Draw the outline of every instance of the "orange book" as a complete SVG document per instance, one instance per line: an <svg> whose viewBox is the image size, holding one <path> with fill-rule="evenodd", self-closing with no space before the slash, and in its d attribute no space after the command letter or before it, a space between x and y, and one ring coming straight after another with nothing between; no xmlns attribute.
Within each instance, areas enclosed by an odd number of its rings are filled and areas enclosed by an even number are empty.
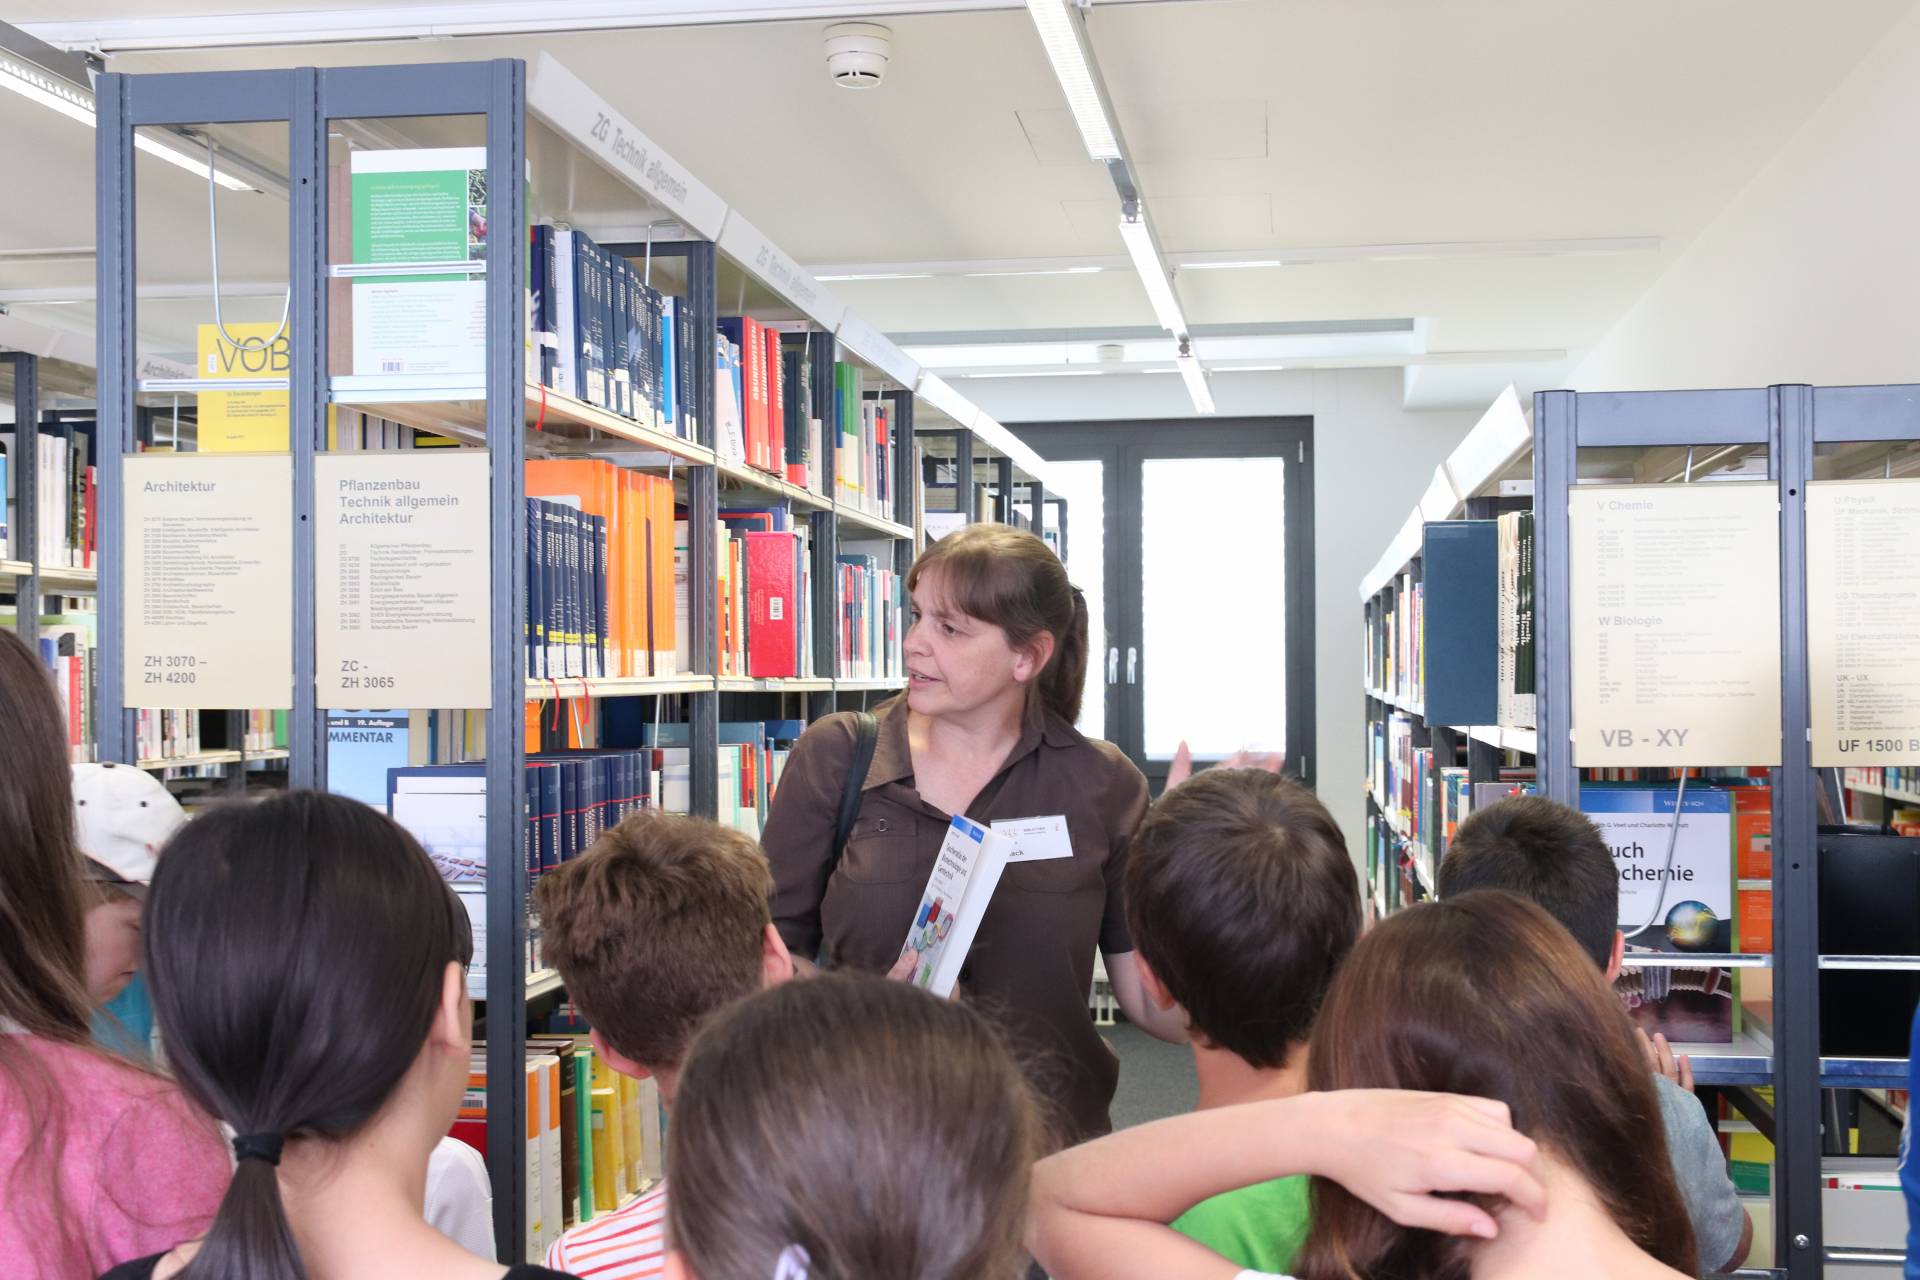
<svg viewBox="0 0 1920 1280"><path fill-rule="evenodd" d="M651 586L650 641L652 672L657 675L678 675L677 608L675 573L675 493L673 484L665 477L655 476L653 480L651 513L648 528L648 542L651 560L649 574Z"/></svg>
<svg viewBox="0 0 1920 1280"><path fill-rule="evenodd" d="M1768 889L1747 889L1738 891L1739 950L1743 953L1771 953L1773 949L1773 926L1772 891Z"/></svg>
<svg viewBox="0 0 1920 1280"><path fill-rule="evenodd" d="M1772 814L1770 789L1765 787L1733 788L1735 811L1735 842L1737 854L1737 874L1740 879L1770 879L1772 872L1771 830Z"/></svg>
<svg viewBox="0 0 1920 1280"><path fill-rule="evenodd" d="M649 674L649 594L646 576L650 569L648 520L653 477L643 473L622 471L622 483L624 560L629 567L629 577L619 581L616 592L622 598L624 627L620 639L627 674L635 676ZM610 594L616 590L615 584L609 581Z"/></svg>
<svg viewBox="0 0 1920 1280"><path fill-rule="evenodd" d="M627 604L624 591L612 589L612 584L627 582L632 571L623 544L625 527L620 498L620 469L607 462L593 459L536 459L525 462L527 496L564 502L606 520L608 532L607 636L618 637L629 624L626 615ZM626 668L625 656L614 643L608 645L607 675L618 676L637 674Z"/></svg>

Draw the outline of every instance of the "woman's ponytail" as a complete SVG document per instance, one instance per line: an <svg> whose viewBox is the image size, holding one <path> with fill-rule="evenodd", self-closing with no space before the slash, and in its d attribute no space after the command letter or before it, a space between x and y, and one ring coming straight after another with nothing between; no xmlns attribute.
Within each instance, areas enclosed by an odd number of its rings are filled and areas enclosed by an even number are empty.
<svg viewBox="0 0 1920 1280"><path fill-rule="evenodd" d="M1054 638L1054 653L1033 688L1045 707L1072 725L1078 719L1084 690L1089 646L1088 610L1082 593L1070 583L1062 561L1046 543L1030 532L999 524L971 524L927 546L908 573L907 586L911 592L928 571L939 572L941 593L961 612L1001 628L1014 647L1026 646L1044 631Z"/></svg>
<svg viewBox="0 0 1920 1280"><path fill-rule="evenodd" d="M283 1203L275 1164L259 1158L240 1158L212 1224L190 1263L180 1272L181 1280L253 1280L258 1276L275 1280L306 1280L307 1276Z"/></svg>
<svg viewBox="0 0 1920 1280"><path fill-rule="evenodd" d="M1056 633L1055 653L1041 677L1040 693L1046 706L1069 724L1075 723L1079 717L1083 698L1089 652L1089 617L1084 595L1078 587L1071 587L1071 619L1063 633Z"/></svg>

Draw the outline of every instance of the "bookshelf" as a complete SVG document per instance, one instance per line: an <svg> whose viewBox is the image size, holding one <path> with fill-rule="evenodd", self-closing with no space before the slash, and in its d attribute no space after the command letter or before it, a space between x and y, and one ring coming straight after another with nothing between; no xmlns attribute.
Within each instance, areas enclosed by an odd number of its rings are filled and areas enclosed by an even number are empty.
<svg viewBox="0 0 1920 1280"><path fill-rule="evenodd" d="M921 453L919 476L930 536L937 537L945 529L979 521L1006 523L1039 534L1065 559L1068 514L1066 498L1046 491L1043 465L1033 451L998 422L980 412L963 422L945 409L923 415L915 437Z"/></svg>
<svg viewBox="0 0 1920 1280"><path fill-rule="evenodd" d="M1495 690L1504 673L1498 663L1500 608L1494 587L1497 571L1493 525L1501 516L1529 508L1531 433L1516 393L1509 387L1434 473L1427 487L1359 588L1367 649L1363 689L1367 744L1366 892L1376 916L1434 895L1434 875L1449 831L1477 787L1498 785L1503 772L1530 766L1537 747L1535 732Z"/></svg>
<svg viewBox="0 0 1920 1280"><path fill-rule="evenodd" d="M471 63L101 77L98 90L99 335L102 547L123 552L137 526L127 507L143 392L186 397L204 448L209 395L284 394L291 501L277 518L290 529L291 662L288 773L294 786L328 785L328 643L347 626L319 586L337 572L316 479L348 462L373 474L449 475L486 449L480 571L448 572L449 590L485 579L462 642L402 653L412 671L468 668L483 645L491 653L480 694L463 706L415 701L430 716L435 761L472 761L483 776L485 881L461 886L483 901L489 1144L500 1258L524 1256L528 1171L521 1155L529 1003L547 1007L565 994L529 950L527 832L529 733L619 717L683 735L688 810L723 818L723 725L809 719L901 689L896 651L905 623L881 611L921 544L916 417L954 422L1013 462L1032 510L1045 511L1044 466L1011 435L841 304L723 199L551 57ZM290 208L284 236L290 326L269 340L286 344L286 373L240 384L193 376L157 382L136 372L136 197L131 178L135 129L188 123L278 166ZM664 502L686 535L665 548L685 591L670 609L684 634L667 662L662 598L649 594L646 661L632 654L544 674L530 651L530 598L556 587L527 532L532 518L546 529L555 499L533 492L533 471L576 461ZM608 356L620 333L579 356L578 380L551 355L563 335L532 282L562 230L576 259L598 252L602 282L631 280L673 302L672 357L665 322L648 331L652 386L675 382L675 397L622 399L586 372L633 373ZM466 142L465 241L455 255L366 258L346 241L361 215L347 197L356 154L438 150ZM745 532L794 533L811 594L793 585L813 659L785 677L727 662L728 605L720 593L733 516ZM730 358L750 356L755 332L794 398L812 471L767 464L726 435L722 399ZM364 327L355 290L388 276L460 284L411 294L457 317L444 368L412 369L409 349L369 372L355 343L390 331ZM100 576L102 758L135 759L126 659L139 624L124 555L106 554ZM640 610L641 587L614 574L615 544L583 500L574 507L586 556L605 566L609 634L613 594ZM233 215L259 239L244 248L257 262L282 252L278 229ZM792 465L792 418L760 420ZM240 255L240 231L223 227L224 254ZM650 518L649 558L669 521ZM535 229L530 235L486 235L482 227ZM647 592L673 586L653 567Z"/></svg>
<svg viewBox="0 0 1920 1280"><path fill-rule="evenodd" d="M1857 1023L1863 1007L1898 1011L1878 1043L1905 1045L1902 1020L1913 1000L1877 997L1920 967L1920 954L1841 954L1838 947L1867 927L1846 903L1899 893L1891 882L1863 888L1845 865L1864 855L1860 838L1887 840L1868 828L1832 829L1844 789L1890 804L1907 800L1905 781L1890 787L1876 769L1815 769L1816 707L1846 704L1846 686L1821 688L1811 630L1830 623L1812 603L1816 586L1853 572L1847 547L1813 561L1810 512L1822 484L1894 481L1920 439L1920 418L1910 386L1831 388L1779 386L1737 390L1612 394L1543 393L1535 398L1533 454L1540 580L1538 762L1541 791L1571 801L1582 781L1573 741L1575 651L1573 583L1575 495L1587 484L1621 480L1711 488L1703 479L1747 480L1764 494L1765 526L1778 529L1778 763L1765 771L1771 807L1771 879L1742 876L1738 884L1770 889L1771 954L1702 958L1768 969L1771 998L1730 1050L1695 1052L1696 1079L1718 1085L1774 1142L1775 1273L1798 1279L1821 1274L1824 1262L1899 1260L1826 1237L1821 1198L1824 1161L1847 1156L1845 1114L1855 1091L1906 1087L1906 1058L1842 1050L1878 1028ZM1844 919L1823 908L1822 895L1839 890ZM1752 743L1771 758L1771 724ZM1743 1088L1770 1085L1772 1106ZM1745 677L1762 687L1774 678L1770 671ZM1857 1022L1836 1023L1836 1010Z"/></svg>
<svg viewBox="0 0 1920 1280"><path fill-rule="evenodd" d="M1776 389L1593 396L1555 391L1535 398L1532 428L1525 427L1517 403L1505 395L1448 459L1360 588L1370 643L1365 698L1369 727L1369 897L1379 913L1426 895L1443 841L1409 820L1409 809L1442 807L1429 788L1411 804L1382 777L1374 737L1396 725L1400 748L1467 768L1474 781L1501 757L1533 768L1543 794L1574 803L1583 779L1572 751L1571 498L1584 485L1762 478L1775 489L1780 512L1782 766L1770 770L1772 877L1737 876L1738 892L1765 891L1772 905L1771 953L1633 955L1635 968L1674 971L1704 965L1745 975L1760 993L1730 1043L1679 1046L1693 1058L1696 1082L1754 1121L1776 1146L1774 1194L1777 1276L1815 1276L1825 1261L1856 1260L1863 1251L1823 1240L1819 1189L1824 1159L1844 1154L1844 1126L1826 1117L1852 1090L1904 1089L1908 1064L1902 1057L1823 1053L1822 989L1837 978L1872 980L1920 971L1920 955L1821 954L1816 812L1823 797L1851 796L1854 820L1890 830L1895 807L1920 803L1920 772L1850 769L1819 777L1809 765L1806 485L1813 480L1883 479L1911 473L1920 422L1907 387ZM1430 563L1430 532L1437 523L1496 516L1501 495L1531 493L1538 589L1534 604L1537 704L1533 724L1461 723L1459 715L1430 716L1431 690L1458 691L1451 653L1426 649L1426 668L1384 664L1375 645L1387 624L1404 620L1416 592L1430 622L1448 585ZM1778 1106L1755 1092L1771 1087Z"/></svg>

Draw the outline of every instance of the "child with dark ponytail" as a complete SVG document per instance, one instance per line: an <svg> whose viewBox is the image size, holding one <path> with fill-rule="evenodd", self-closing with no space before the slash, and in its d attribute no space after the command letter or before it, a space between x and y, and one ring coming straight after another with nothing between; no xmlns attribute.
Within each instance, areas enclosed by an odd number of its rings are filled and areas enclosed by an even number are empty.
<svg viewBox="0 0 1920 1280"><path fill-rule="evenodd" d="M465 1252L422 1218L428 1160L456 1116L470 1066L472 1012L465 985L473 946L465 913L417 843L391 820L355 802L320 793L290 792L264 801L215 809L183 828L162 858L147 900L145 967L167 1053L187 1094L232 1128L236 1173L205 1236L108 1272L108 1280L502 1280L503 1267ZM503 1271L512 1280L552 1280L561 1273L520 1265Z"/></svg>

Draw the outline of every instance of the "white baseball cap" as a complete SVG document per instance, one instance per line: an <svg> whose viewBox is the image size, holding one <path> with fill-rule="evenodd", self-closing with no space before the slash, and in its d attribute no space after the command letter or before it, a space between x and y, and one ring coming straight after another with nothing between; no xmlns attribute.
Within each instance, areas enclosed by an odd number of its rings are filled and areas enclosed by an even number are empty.
<svg viewBox="0 0 1920 1280"><path fill-rule="evenodd" d="M92 879L111 884L135 897L142 897L155 871L159 849L187 819L178 802L156 777L134 766L106 763L73 765L73 787L79 850L89 860Z"/></svg>

